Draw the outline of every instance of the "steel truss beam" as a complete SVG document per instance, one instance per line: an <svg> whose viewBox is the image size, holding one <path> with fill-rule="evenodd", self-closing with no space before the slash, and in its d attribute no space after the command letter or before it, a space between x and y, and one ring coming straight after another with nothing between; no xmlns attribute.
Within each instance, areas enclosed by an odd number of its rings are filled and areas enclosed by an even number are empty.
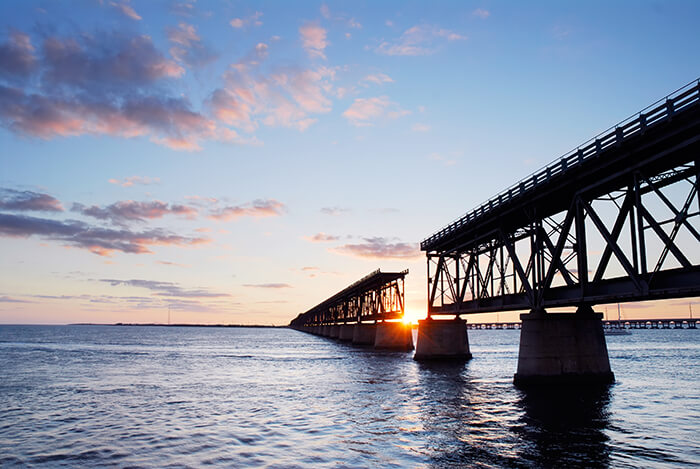
<svg viewBox="0 0 700 469"><path fill-rule="evenodd" d="M291 322L291 326L306 326L343 324L404 318L404 279L409 270L396 273L388 273L377 270L308 311L299 315Z"/></svg>
<svg viewBox="0 0 700 469"><path fill-rule="evenodd" d="M528 198L501 204L491 212L482 208L471 222L469 216L428 239L421 245L427 256L428 290L428 315L463 314L516 310L540 310L550 307L590 305L600 303L700 296L700 108L697 100L681 111L672 106L664 108L664 120L657 119L652 127L649 115L641 114L639 120L640 132L630 139L619 138L594 159L588 158L576 172L531 192Z"/></svg>

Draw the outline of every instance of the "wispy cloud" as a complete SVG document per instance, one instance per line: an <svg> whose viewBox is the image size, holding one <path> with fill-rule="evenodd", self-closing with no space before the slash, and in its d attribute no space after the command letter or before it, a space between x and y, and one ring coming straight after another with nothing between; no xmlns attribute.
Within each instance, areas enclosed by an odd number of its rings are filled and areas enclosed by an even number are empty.
<svg viewBox="0 0 700 469"><path fill-rule="evenodd" d="M262 284L245 284L242 286L249 288L275 289L292 288L292 286L288 284L284 283L264 283Z"/></svg>
<svg viewBox="0 0 700 469"><path fill-rule="evenodd" d="M123 187L131 187L135 185L151 185L160 183L160 178L154 177L131 176L121 180L114 178L107 180L111 184L119 185Z"/></svg>
<svg viewBox="0 0 700 469"><path fill-rule="evenodd" d="M335 206L333 207L324 207L320 209L320 212L325 215L333 216L337 216L349 213L351 210L348 208Z"/></svg>
<svg viewBox="0 0 700 469"><path fill-rule="evenodd" d="M369 98L356 98L351 106L342 115L347 119L355 126L370 126L374 120L382 118L394 119L400 117L410 114L410 111L401 109L396 103L392 102L385 96Z"/></svg>
<svg viewBox="0 0 700 469"><path fill-rule="evenodd" d="M240 29L245 27L251 25L258 27L263 24L260 18L262 18L263 14L262 12L256 11L255 13L247 17L240 18L236 18L232 19L229 23L233 28Z"/></svg>
<svg viewBox="0 0 700 469"><path fill-rule="evenodd" d="M33 303L30 301L24 300L10 297L6 296L0 296L0 303Z"/></svg>
<svg viewBox="0 0 700 469"><path fill-rule="evenodd" d="M427 124L417 123L416 123L411 126L411 130L415 132L427 132L431 130L431 126Z"/></svg>
<svg viewBox="0 0 700 469"><path fill-rule="evenodd" d="M338 237L340 236L331 235L321 232L311 236L304 236L304 238L308 241L316 243L323 242L335 241L341 238Z"/></svg>
<svg viewBox="0 0 700 469"><path fill-rule="evenodd" d="M349 244L329 249L333 252L346 255L363 258L378 259L405 259L422 257L417 243L391 242L391 239L380 237L373 237L371 238L364 238L362 243L354 244Z"/></svg>
<svg viewBox="0 0 700 469"><path fill-rule="evenodd" d="M400 37L392 41L383 41L374 49L378 53L384 55L410 56L429 55L438 51L441 46L445 41L450 42L465 40L466 37L450 30L431 25L418 25L410 28L402 33Z"/></svg>
<svg viewBox="0 0 700 469"><path fill-rule="evenodd" d="M490 12L488 10L480 8L476 8L472 13L472 16L474 16L481 19L486 19L490 16Z"/></svg>
<svg viewBox="0 0 700 469"><path fill-rule="evenodd" d="M368 83L372 83L380 85L386 83L392 83L395 81L390 77L383 73L379 73L375 74L371 74L366 76L362 81Z"/></svg>
<svg viewBox="0 0 700 469"><path fill-rule="evenodd" d="M11 211L35 211L60 212L64 210L62 204L55 198L47 194L39 193L27 190L21 191L10 189L0 188L0 209Z"/></svg>
<svg viewBox="0 0 700 469"><path fill-rule="evenodd" d="M118 225L122 225L128 222L135 221L143 222L147 219L154 219L161 218L166 215L177 215L192 218L196 216L198 212L194 207L177 204L170 204L159 201L146 201L142 202L136 201L128 200L114 203L104 207L95 206L88 206L78 203L73 204L71 211L102 220L108 220Z"/></svg>
<svg viewBox="0 0 700 469"><path fill-rule="evenodd" d="M194 26L180 21L177 27L171 28L167 28L167 36L172 45L170 49L170 53L174 59L191 67L201 67L211 62L217 58L217 54L212 51L208 46L203 43Z"/></svg>
<svg viewBox="0 0 700 469"><path fill-rule="evenodd" d="M230 297L231 295L227 293L212 292L208 290L200 288L192 289L187 289L182 287L178 284L171 282L155 281L151 280L135 279L124 280L114 279L100 279L99 282L107 283L113 286L127 286L147 289L153 292L157 296L179 298L213 298Z"/></svg>
<svg viewBox="0 0 700 469"><path fill-rule="evenodd" d="M322 17L327 20L332 20L338 23L342 23L349 28L354 29L362 29L362 24L354 18L350 17L344 13L332 13L328 5L323 3L320 8L320 12Z"/></svg>
<svg viewBox="0 0 700 469"><path fill-rule="evenodd" d="M446 166L452 166L456 164L457 163L456 159L447 157L439 153L431 153L428 157L430 160L438 162Z"/></svg>
<svg viewBox="0 0 700 469"><path fill-rule="evenodd" d="M329 112L333 101L329 98L333 93L332 81L335 76L335 69L322 66L309 69L301 69L297 67L274 68L265 74L260 72L261 65L268 57L268 45L260 42L243 58L231 66L224 76L225 87L214 91L207 102L213 115L224 123L251 133L260 125L289 127L304 131L317 120L310 115Z"/></svg>
<svg viewBox="0 0 700 469"><path fill-rule="evenodd" d="M324 51L328 44L327 37L327 33L325 29L316 23L307 23L300 27L299 30L302 46L312 58L318 57L326 60L326 58Z"/></svg>
<svg viewBox="0 0 700 469"><path fill-rule="evenodd" d="M182 236L158 229L139 231L133 231L126 229L118 229L104 228L73 220L63 221L34 217L5 214L0 213L0 236L11 237L30 237L34 236L44 239L61 242L66 245L88 250L99 255L109 255L115 251L126 253L139 254L153 253L149 247L161 245L190 246L208 242L207 238Z"/></svg>
<svg viewBox="0 0 700 469"><path fill-rule="evenodd" d="M274 199L258 199L249 203L238 205L221 207L212 211L209 216L210 219L222 221L228 221L243 217L249 217L260 218L278 216L282 215L285 210L285 205Z"/></svg>
<svg viewBox="0 0 700 469"><path fill-rule="evenodd" d="M133 20L138 21L142 20L142 18L131 6L126 3L122 2L110 2L110 6L111 6L121 12L125 16Z"/></svg>

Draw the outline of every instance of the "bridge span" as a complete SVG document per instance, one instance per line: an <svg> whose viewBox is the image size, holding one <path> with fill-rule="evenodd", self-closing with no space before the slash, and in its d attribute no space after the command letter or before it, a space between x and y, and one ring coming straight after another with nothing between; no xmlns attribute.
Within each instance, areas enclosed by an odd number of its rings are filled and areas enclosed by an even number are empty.
<svg viewBox="0 0 700 469"><path fill-rule="evenodd" d="M413 350L412 329L403 323L404 311L404 280L409 270L398 272L382 272L378 269L320 303L306 312L300 314L290 323L290 327L302 331L363 345L372 345L376 348L404 350Z"/></svg>
<svg viewBox="0 0 700 469"><path fill-rule="evenodd" d="M700 296L700 80L696 80L593 138L537 172L521 180L421 242L427 261L427 318L419 322L415 359L465 359L471 357L464 315L504 311L529 311L521 316L518 368L513 380L518 385L581 382L612 382L614 378L609 362L601 314L594 312L594 305ZM403 286L394 306L362 296L373 290L374 299L395 288L388 283L404 277L377 271L298 317L290 326L311 332L348 339L350 325L360 331L369 320L379 333L379 324L403 316ZM550 310L570 306L577 312L561 313Z"/></svg>
<svg viewBox="0 0 700 469"><path fill-rule="evenodd" d="M700 198L698 181L700 174L700 79L680 89L585 143L546 167L506 189L420 243L427 256L428 318L419 325L417 355L432 356L430 330L441 316L517 310L530 311L522 316L521 342L516 382L576 380L613 380L601 323L602 314L592 312L595 304L700 296ZM576 307L576 313L547 313L547 308ZM458 318L454 326L462 335L463 323ZM463 354L458 346L454 354Z"/></svg>

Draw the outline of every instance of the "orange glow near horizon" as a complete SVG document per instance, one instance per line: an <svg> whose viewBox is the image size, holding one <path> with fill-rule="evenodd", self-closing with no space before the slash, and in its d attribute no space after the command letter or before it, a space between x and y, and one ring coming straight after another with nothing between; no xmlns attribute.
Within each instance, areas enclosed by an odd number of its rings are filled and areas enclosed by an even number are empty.
<svg viewBox="0 0 700 469"><path fill-rule="evenodd" d="M425 311L409 309L406 309L404 312L403 322L406 324L417 324L419 319L420 320L424 319L428 315Z"/></svg>

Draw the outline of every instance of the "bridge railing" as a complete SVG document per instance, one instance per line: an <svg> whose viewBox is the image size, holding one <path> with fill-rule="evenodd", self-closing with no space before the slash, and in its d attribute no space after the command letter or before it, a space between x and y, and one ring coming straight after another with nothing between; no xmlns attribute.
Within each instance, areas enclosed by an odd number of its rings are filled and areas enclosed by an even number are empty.
<svg viewBox="0 0 700 469"><path fill-rule="evenodd" d="M672 119L673 115L700 100L700 79L691 82L606 130L595 136L548 165L538 170L504 190L485 202L454 221L438 232L425 239L421 243L421 250L428 250L432 244L451 234L462 227L474 221L494 209L509 202L514 198L522 196L539 185L561 175L591 159L595 158L608 148L618 145L626 139L645 132L649 128L661 122Z"/></svg>

